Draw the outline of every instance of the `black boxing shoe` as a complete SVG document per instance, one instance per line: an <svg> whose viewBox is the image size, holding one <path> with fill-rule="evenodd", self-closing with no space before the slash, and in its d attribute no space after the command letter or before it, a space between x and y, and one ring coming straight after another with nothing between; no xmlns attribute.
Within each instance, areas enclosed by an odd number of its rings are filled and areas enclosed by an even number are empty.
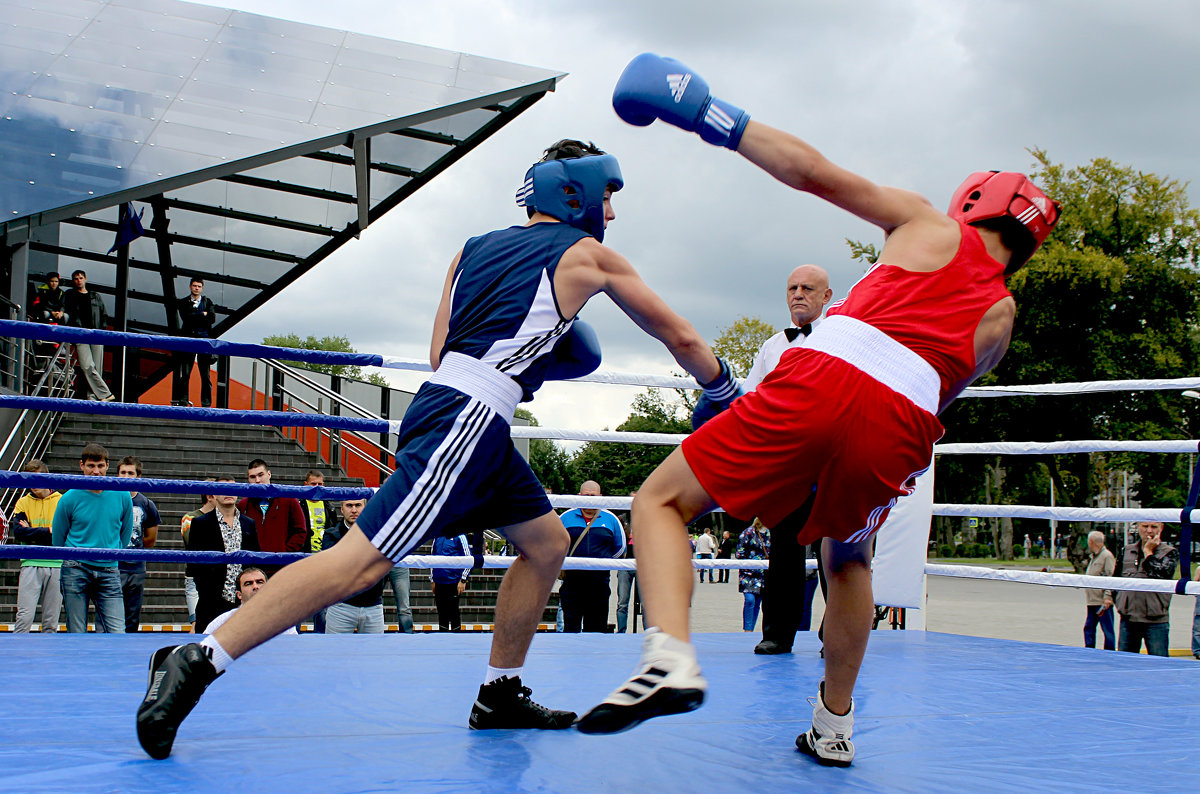
<svg viewBox="0 0 1200 794"><path fill-rule="evenodd" d="M146 753L153 758L161 760L169 756L179 726L194 707L209 684L219 676L210 659L207 649L197 642L184 645L161 648L152 655L147 693L137 711L137 733L139 742Z"/></svg>
<svg viewBox="0 0 1200 794"><path fill-rule="evenodd" d="M531 700L531 689L523 686L520 677L502 677L480 687L477 699L472 708L469 719L469 728L473 730L508 729L525 729L558 730L569 728L577 718L576 712L550 709Z"/></svg>

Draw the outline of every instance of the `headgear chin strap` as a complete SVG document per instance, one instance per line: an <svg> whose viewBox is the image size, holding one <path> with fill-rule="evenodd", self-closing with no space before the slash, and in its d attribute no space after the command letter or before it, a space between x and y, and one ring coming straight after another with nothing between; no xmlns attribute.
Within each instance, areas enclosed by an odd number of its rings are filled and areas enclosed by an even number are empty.
<svg viewBox="0 0 1200 794"><path fill-rule="evenodd" d="M610 187L615 192L624 186L617 159L611 153L535 163L527 172L523 184L516 196L517 204L556 218L590 234L602 243L605 229L604 195Z"/></svg>
<svg viewBox="0 0 1200 794"><path fill-rule="evenodd" d="M1030 254L1042 244L1059 219L1060 205L1052 200L1023 174L1012 172L986 171L971 174L959 187L951 199L948 216L969 224L995 218L1008 217L1015 219L1032 235L1034 242Z"/></svg>

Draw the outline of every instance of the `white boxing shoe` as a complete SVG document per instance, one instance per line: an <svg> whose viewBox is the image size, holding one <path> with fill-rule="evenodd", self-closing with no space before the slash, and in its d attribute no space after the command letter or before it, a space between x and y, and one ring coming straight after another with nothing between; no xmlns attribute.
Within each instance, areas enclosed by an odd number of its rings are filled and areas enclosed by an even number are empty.
<svg viewBox="0 0 1200 794"><path fill-rule="evenodd" d="M707 684L701 673L692 645L662 632L657 627L646 630L641 661L636 673L603 701L579 719L575 726L583 733L605 734L625 731L650 718L693 711L703 703Z"/></svg>
<svg viewBox="0 0 1200 794"><path fill-rule="evenodd" d="M833 714L826 706L823 698L825 682L821 681L817 698L809 698L814 707L813 719L811 729L796 738L796 746L802 752L815 758L820 764L829 766L848 767L854 758L855 750L854 745L850 740L853 733L854 707L852 699L849 712L844 715Z"/></svg>

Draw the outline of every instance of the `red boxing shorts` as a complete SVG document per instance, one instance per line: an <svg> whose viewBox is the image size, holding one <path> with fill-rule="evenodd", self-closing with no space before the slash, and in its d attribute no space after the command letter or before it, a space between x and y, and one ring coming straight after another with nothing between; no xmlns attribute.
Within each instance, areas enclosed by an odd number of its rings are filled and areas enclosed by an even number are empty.
<svg viewBox="0 0 1200 794"><path fill-rule="evenodd" d="M865 540L880 528L896 499L912 491L913 479L930 466L932 447L945 431L937 417L840 358L815 350L800 348L786 351L780 363L759 386L687 438L681 445L686 461L705 491L730 514L747 520L756 516L768 527L775 527L804 503L816 487L812 513L797 537L805 545L826 536L845 543Z"/></svg>

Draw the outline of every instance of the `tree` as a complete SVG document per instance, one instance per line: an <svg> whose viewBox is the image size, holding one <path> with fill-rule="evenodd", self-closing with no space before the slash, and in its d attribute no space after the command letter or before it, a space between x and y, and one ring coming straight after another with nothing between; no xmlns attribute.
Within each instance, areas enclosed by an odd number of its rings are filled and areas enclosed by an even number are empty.
<svg viewBox="0 0 1200 794"><path fill-rule="evenodd" d="M543 486L558 494L573 493L569 457L558 442L548 439L529 439L529 463L536 477ZM530 426L540 426L538 421L528 409L517 407L514 416L528 420Z"/></svg>
<svg viewBox="0 0 1200 794"><path fill-rule="evenodd" d="M1144 173L1102 158L1075 169L1052 163L1044 151L1032 150L1039 167L1032 178L1063 206L1061 220L1037 255L1007 283L1019 306L1008 355L983 382L1008 384L1179 377L1200 358L1200 280L1195 269L1200 238L1200 213L1189 207L1184 185L1168 178ZM1189 406L1167 391L1094 395L960 400L944 413L948 441L1031 440L1186 437ZM1142 472L1132 479L1135 498L1147 505L1180 504L1186 481L1179 463L1161 456L1092 454L1055 455L1044 462L1024 456L1005 463L1003 500L1045 504L1051 481L1061 505L1095 505L1114 466ZM1084 567L1086 522L1062 527L1071 534L1067 552L1078 571ZM998 458L963 464L967 466L999 466Z"/></svg>
<svg viewBox="0 0 1200 794"><path fill-rule="evenodd" d="M869 265L873 265L879 260L880 250L875 245L845 238L845 240L850 250L851 256L854 260L864 262Z"/></svg>
<svg viewBox="0 0 1200 794"><path fill-rule="evenodd" d="M648 476L673 450L673 446L595 442L586 442L571 459L571 471L576 484L588 479L598 481L606 494L623 495L639 488ZM661 390L650 389L634 398L631 415L616 429L621 431L661 433L687 433L691 431L690 418L684 414L677 402L669 401Z"/></svg>
<svg viewBox="0 0 1200 794"><path fill-rule="evenodd" d="M263 344L267 345L302 349L352 353L357 353L346 336L328 336L320 338L310 334L305 340L294 334L272 335L263 338ZM291 361L282 361L291 366L341 377L365 381L380 386L389 386L387 380L377 373L370 373L364 377L360 366L350 365L323 364Z"/></svg>
<svg viewBox="0 0 1200 794"><path fill-rule="evenodd" d="M712 345L714 352L729 363L735 374L741 377L748 375L756 355L764 343L777 332L776 328L760 318L743 315L732 324L724 328Z"/></svg>

